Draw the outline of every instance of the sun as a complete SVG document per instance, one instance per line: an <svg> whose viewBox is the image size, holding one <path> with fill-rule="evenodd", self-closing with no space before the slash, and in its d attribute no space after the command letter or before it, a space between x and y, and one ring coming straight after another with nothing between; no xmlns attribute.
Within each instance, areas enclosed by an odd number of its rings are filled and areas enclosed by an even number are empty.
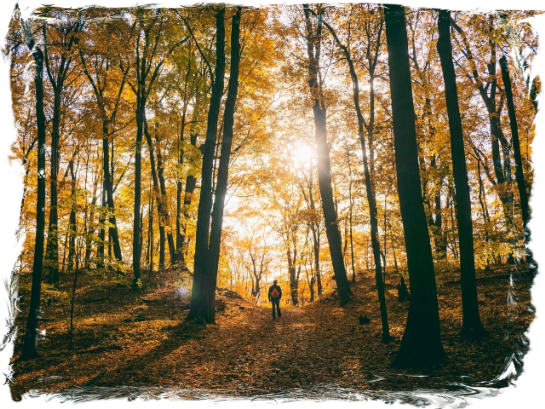
<svg viewBox="0 0 545 409"><path fill-rule="evenodd" d="M290 159L295 167L298 168L308 167L310 164L310 162L314 155L314 149L306 143L298 141L294 143L291 153L290 151Z"/></svg>

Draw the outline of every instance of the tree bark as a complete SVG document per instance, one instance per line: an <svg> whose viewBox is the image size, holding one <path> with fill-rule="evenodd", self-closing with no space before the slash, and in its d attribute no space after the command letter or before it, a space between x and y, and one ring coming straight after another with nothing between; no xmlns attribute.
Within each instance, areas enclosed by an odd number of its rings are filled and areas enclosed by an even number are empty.
<svg viewBox="0 0 545 409"><path fill-rule="evenodd" d="M75 267L76 237L77 233L76 216L77 205L76 188L76 174L74 171L74 162L73 157L69 162L68 166L70 171L71 177L71 189L70 202L71 208L69 218L69 239L68 262L68 271L73 272Z"/></svg>
<svg viewBox="0 0 545 409"><path fill-rule="evenodd" d="M115 207L113 197L113 178L110 171L109 138L109 122L105 120L103 123L103 171L104 179L103 186L106 196L106 200L109 216L109 222L111 225L109 228L109 236L112 240L114 253L114 256L120 264L122 261L122 256L115 213ZM117 271L120 275L122 272L118 265Z"/></svg>
<svg viewBox="0 0 545 409"><path fill-rule="evenodd" d="M352 293L350 289L342 251L341 235L339 230L337 213L335 206L331 181L330 158L327 138L326 111L319 79L319 67L321 43L321 18L318 22L316 33L313 33L310 17L310 12L307 5L303 5L306 24L306 39L309 62L309 86L311 97L313 101L313 110L318 161L317 160L319 186L322 199L322 208L324 216L326 231L338 294L341 306L349 302Z"/></svg>
<svg viewBox="0 0 545 409"><path fill-rule="evenodd" d="M465 157L463 128L459 109L456 77L452 55L452 49L450 35L450 11L440 9L438 22L439 36L437 44L438 53L440 57L445 86L445 94L449 123L453 172L455 187L455 203L459 242L462 296L463 321L462 334L470 338L477 338L487 334L481 323L479 312L475 272L473 232L470 191Z"/></svg>
<svg viewBox="0 0 545 409"><path fill-rule="evenodd" d="M366 194L370 212L371 238L373 253L375 264L375 279L380 308L382 325L382 342L389 342L390 338L387 313L384 290L384 282L382 278L382 269L380 257L381 252L378 234L377 208L373 185L369 166L367 158L367 150L364 132L365 126L371 136L374 128L374 94L371 88L371 117L369 125L366 127L365 121L361 111L359 100L359 81L354 66L352 58L347 47L341 43L336 34L329 24L324 23L334 37L337 43L342 50L348 63L351 78L353 87L353 101L358 123L358 135L362 150ZM348 158L349 172L351 176L350 162ZM385 214L385 223L386 221L386 212ZM386 238L386 229L385 231L385 240Z"/></svg>
<svg viewBox="0 0 545 409"><path fill-rule="evenodd" d="M144 93L143 87L146 85L138 83L136 118L137 116L137 131L135 149L135 162L134 205L133 228L133 273L134 275L132 287L135 290L141 287L140 254L140 247L141 233L139 228L141 203L141 177L142 143L143 131L145 120L145 98L142 94ZM142 73L144 73L145 65L143 60L142 65Z"/></svg>
<svg viewBox="0 0 545 409"><path fill-rule="evenodd" d="M147 120L144 118L144 134L149 148L150 162L153 186L153 191L156 199L159 218L160 251L159 268L164 270L165 266L165 251L167 240L169 247L169 256L171 263L175 263L173 259L175 250L174 242L172 232L166 230L170 226L169 219L169 212L167 202L166 187L163 172L163 166L162 157L157 149L157 160L154 146L149 129ZM156 134L156 142L158 139L157 132Z"/></svg>
<svg viewBox="0 0 545 409"><path fill-rule="evenodd" d="M58 184L57 180L58 174L58 163L60 154L59 149L59 133L60 111L60 92L62 89L57 88L53 81L54 95L51 140L50 169L50 203L48 234L46 249L45 264L49 278L50 285L57 285L59 280L59 268L58 251L59 247L58 240ZM57 84L63 86L60 84L59 78Z"/></svg>
<svg viewBox="0 0 545 409"><path fill-rule="evenodd" d="M45 193L46 175L45 163L46 135L46 122L44 110L43 79L43 64L44 58L42 50L36 45L33 38L29 20L21 21L24 30L25 40L34 59L35 63L35 76L34 80L35 88L35 97L37 132L38 137L37 152L37 192L36 215L36 230L32 276L30 303L23 341L22 356L23 359L30 359L38 356L36 349L36 335L38 327L38 318L41 294L41 280L43 264L44 248L45 218L46 192Z"/></svg>
<svg viewBox="0 0 545 409"><path fill-rule="evenodd" d="M410 69L404 7L396 5L385 5L384 11L385 15L393 122L396 167L400 207L404 230L411 294L410 306L405 330L398 353L391 365L399 367L422 367L441 362L445 358L441 342L438 306L433 258L423 202L420 179Z"/></svg>
<svg viewBox="0 0 545 409"><path fill-rule="evenodd" d="M216 64L215 79L212 79L212 91L208 115L206 136L203 150L201 186L198 211L194 263L192 294L189 313L186 319L196 321L200 323L213 323L215 319L214 308L214 297L210 297L211 277L207 268L207 262L209 246L209 236L212 201L213 166L221 99L223 93L225 68L225 23L224 19L225 7L220 7L216 14Z"/></svg>
<svg viewBox="0 0 545 409"><path fill-rule="evenodd" d="M212 218L209 253L208 257L209 265L208 269L211 273L210 282L208 289L208 297L213 300L212 306L214 306L221 241L224 212L225 199L227 191L228 180L229 164L233 140L234 128L234 116L238 92L240 55L240 23L242 8L237 6L237 10L232 20L231 45L231 57L230 72L227 97L225 105L223 134L217 180L212 214ZM213 309L210 313L214 313Z"/></svg>
<svg viewBox="0 0 545 409"><path fill-rule="evenodd" d="M526 251L526 260L530 277L530 283L539 333L538 345L545 345L545 313L543 310L543 300L541 294L541 287L539 281L539 274L537 270L536 253L534 238L532 234L532 217L530 213L530 207L528 203L528 194L526 190L526 182L522 165L522 160L520 152L520 145L515 107L513 100L513 92L511 89L511 79L509 76L509 68L505 56L500 59L501 72L507 100L507 107L509 111L509 121L511 125L511 136L513 144L513 150L515 154L515 176L519 192L522 215L522 223L524 235L524 247Z"/></svg>
<svg viewBox="0 0 545 409"><path fill-rule="evenodd" d="M164 166L163 159L160 148L160 144L161 140L157 128L155 130L155 139L157 143L157 175L159 183L160 193L162 205L162 222L164 226L169 249L169 256L171 264L175 264L175 247L173 235L171 230L170 215L168 204L168 199L166 190L166 186L164 174Z"/></svg>

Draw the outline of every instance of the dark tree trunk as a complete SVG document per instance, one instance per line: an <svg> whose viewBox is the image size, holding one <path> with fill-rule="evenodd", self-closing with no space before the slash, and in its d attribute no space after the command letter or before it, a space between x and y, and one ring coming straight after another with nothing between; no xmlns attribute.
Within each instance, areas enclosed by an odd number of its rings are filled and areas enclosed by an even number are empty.
<svg viewBox="0 0 545 409"><path fill-rule="evenodd" d="M515 112L515 106L513 100L513 93L511 89L511 80L509 76L509 68L507 64L507 60L505 56L500 59L501 71L509 113L509 121L511 124L511 134L515 156L515 167L516 171L515 175L520 197L520 205L522 212L522 223L524 234L524 247L526 251L526 259L530 276L530 283L539 333L539 345L545 345L545 313L543 310L543 300L541 296L541 287L539 281L539 274L537 270L536 256L536 252L532 230L532 217L530 213L530 207L528 204L528 195L526 191L526 182L523 171L517 122L517 118Z"/></svg>
<svg viewBox="0 0 545 409"><path fill-rule="evenodd" d="M104 268L105 264L104 250L105 234L105 217L106 205L105 190L103 185L100 214L98 223L99 229L97 248L97 260L96 265L98 269Z"/></svg>
<svg viewBox="0 0 545 409"><path fill-rule="evenodd" d="M104 98L104 85L101 86L100 81L95 81L88 70L83 52L80 49L79 53L83 70L91 85L97 101L97 105L101 112L102 122L102 139L103 161L102 165L103 171L103 188L105 195L101 206L108 207L109 219L109 241L112 242L114 255L117 261L117 274L124 274L120 266L122 262L122 256L117 225L113 195L113 163L114 157L112 140L112 153L111 158L109 143L111 135L109 127L114 121L117 114L118 105L121 98L128 71L128 67L124 72L113 110L108 117L106 110Z"/></svg>
<svg viewBox="0 0 545 409"><path fill-rule="evenodd" d="M338 45L343 51L348 64L353 86L353 101L358 121L358 135L361 145L364 169L365 187L370 214L371 234L371 239L373 252L375 263L375 277L381 315L382 327L382 342L389 342L390 338L387 313L384 290L384 281L382 277L382 269L380 257L381 252L378 234L377 206L369 167L367 157L367 150L364 132L365 121L361 111L359 100L359 81L354 66L352 58L347 47L341 43L333 29L325 22L326 26L333 35ZM369 134L372 135L374 124L374 93L371 86L371 117L369 125L366 127ZM384 246L386 252L386 207L385 210L384 220L385 224L385 237ZM374 74L374 68L371 68L371 79ZM348 157L349 172L351 177L350 162ZM352 265L354 265L353 258Z"/></svg>
<svg viewBox="0 0 545 409"><path fill-rule="evenodd" d="M103 170L104 182L103 184L106 196L106 200L109 216L109 237L111 237L114 251L114 256L120 264L122 261L122 256L117 226L113 196L113 178L110 171L109 138L108 122L103 120ZM117 271L120 275L123 272L117 267Z"/></svg>
<svg viewBox="0 0 545 409"><path fill-rule="evenodd" d="M213 323L215 319L214 308L215 293L211 298L209 289L212 287L211 276L207 270L207 261L208 257L210 221L212 206L213 165L221 100L224 86L225 62L225 7L220 7L217 12L216 17L217 30L216 35L216 66L215 79L211 79L213 83L207 122L207 128L205 141L203 149L202 170L202 179L198 210L194 263L193 284L190 311L186 319L204 323Z"/></svg>
<svg viewBox="0 0 545 409"><path fill-rule="evenodd" d="M298 283L296 271L297 271L296 266L297 251L294 248L293 252L290 245L287 251L288 267L288 273L290 289L290 295L293 305L296 306L298 305Z"/></svg>
<svg viewBox="0 0 545 409"><path fill-rule="evenodd" d="M316 99L313 109L315 121L315 132L318 148L318 165L319 186L322 199L322 206L332 263L341 305L345 305L349 300L351 294L343 257L341 243L341 235L339 230L337 213L335 208L332 188L331 183L331 176L328 145L327 145L326 122L326 116L325 107L320 107Z"/></svg>
<svg viewBox="0 0 545 409"><path fill-rule="evenodd" d="M50 167L50 206L49 217L48 236L46 250L45 263L49 278L50 285L57 285L59 280L59 268L58 251L59 247L58 240L58 168L58 163L60 154L59 149L59 134L60 112L61 99L60 90L53 83L54 89L54 93L53 114L51 140Z"/></svg>
<svg viewBox="0 0 545 409"><path fill-rule="evenodd" d="M352 191L352 172L350 160L350 152L351 151L347 150L347 159L349 170L349 217L348 221L349 229L350 251L351 258L352 276L352 282L354 283L356 280L355 263L355 259L353 237L353 207L354 207Z"/></svg>
<svg viewBox="0 0 545 409"><path fill-rule="evenodd" d="M459 109L456 77L452 55L452 49L450 37L450 11L440 9L438 22L439 36L437 44L437 48L441 63L445 85L445 94L449 123L453 172L455 187L455 202L459 241L463 316L463 324L462 333L466 336L472 338L480 337L486 334L481 322L479 314L474 257L474 247L470 191L465 158L463 128Z"/></svg>
<svg viewBox="0 0 545 409"><path fill-rule="evenodd" d="M182 111L179 137L178 142L178 165L176 185L176 214L175 227L176 243L173 255L172 263L184 265L185 264L184 255L182 249L183 238L181 232L182 196L183 192L182 183L181 172L184 161L184 150L183 148L184 136L186 125L186 117L189 99L189 96L187 92L190 77L195 80L194 76L196 73L192 71L191 67L192 63L192 54L190 51L188 59L185 78L183 96L184 94L183 103L184 105ZM193 107L193 116L196 115L198 104L198 100Z"/></svg>
<svg viewBox="0 0 545 409"><path fill-rule="evenodd" d="M227 97L225 105L223 129L223 134L220 157L218 168L212 216L209 251L208 256L208 269L210 276L210 280L206 289L208 294L207 298L211 300L209 315L213 317L212 323L215 319L214 314L215 296L220 252L225 200L227 191L229 166L234 130L234 115L238 90L240 54L240 31L241 7L237 7L237 11L232 20L231 45L231 57L230 72Z"/></svg>
<svg viewBox="0 0 545 409"><path fill-rule="evenodd" d="M176 242L174 263L184 263L184 258L182 249L183 237L181 233L182 197L183 192L182 183L182 179L180 174L183 163L183 157L184 153L182 147L184 136L186 111L185 108L182 116L181 127L179 142L178 165L178 171L176 185L176 233Z"/></svg>
<svg viewBox="0 0 545 409"><path fill-rule="evenodd" d="M320 237L319 226L313 224L312 228L313 240L313 249L315 264L316 281L317 289L318 296L321 297L323 289L321 277L320 262Z"/></svg>
<svg viewBox="0 0 545 409"><path fill-rule="evenodd" d="M316 212L315 214L316 209L313 190L313 170L312 157L309 163L309 176L307 181L309 194L308 197L309 201L308 206L313 211L314 215L313 219L310 224L310 228L312 233L313 248L313 252L315 264L315 273L317 289L318 296L321 297L323 288L322 289L322 284L320 266L320 228L319 224L320 222Z"/></svg>
<svg viewBox="0 0 545 409"><path fill-rule="evenodd" d="M175 263L175 248L173 235L171 231L170 214L168 203L164 173L164 167L163 160L160 148L160 138L156 127L155 132L155 139L157 143L157 175L159 184L162 206L162 217L163 225L166 230L166 234L169 250L169 257L172 265Z"/></svg>
<svg viewBox="0 0 545 409"><path fill-rule="evenodd" d="M91 203L90 207L89 216L86 223L86 227L85 231L86 235L85 240L85 257L84 266L86 270L90 269L91 254L92 248L92 237L95 231L96 226L94 224L95 208L97 200L97 196L98 178L96 178L93 187L93 191Z"/></svg>
<svg viewBox="0 0 545 409"><path fill-rule="evenodd" d="M143 131L145 120L145 99L143 95L143 85L139 84L137 96L137 107L136 111L137 127L137 131L135 149L135 164L134 205L133 228L133 272L134 276L132 285L135 290L141 287L141 273L140 269L141 257L140 253L141 245L140 247L141 233L139 227L140 220L141 198L141 179L142 145ZM143 60L141 71L145 71L145 65Z"/></svg>
<svg viewBox="0 0 545 409"><path fill-rule="evenodd" d="M421 189L418 158L408 50L408 42L405 21L405 12L403 6L387 5L384 9L386 26L390 87L391 93L397 178L400 207L404 230L410 286L412 294L406 327L398 353L391 365L399 367L422 367L441 362L445 358L441 340L437 295L432 253Z"/></svg>
<svg viewBox="0 0 545 409"><path fill-rule="evenodd" d="M363 126L363 116L360 109L359 102L359 88L355 71L353 71L354 91L354 105L356 109L358 120L358 132L362 148L364 169L365 184L368 204L369 204L371 231L371 242L375 264L375 279L380 308L382 325L382 342L388 342L390 338L388 321L384 289L384 282L382 278L382 269L380 257L381 250L380 248L378 232L377 207L373 189L369 167L367 161L367 154ZM386 208L385 210L385 221L386 219ZM386 229L385 231L385 240L386 238Z"/></svg>
<svg viewBox="0 0 545 409"><path fill-rule="evenodd" d="M322 207L334 274L341 306L349 302L352 293L350 289L343 257L341 237L338 224L338 219L331 182L331 176L329 150L327 138L326 111L319 79L319 69L321 42L321 18L318 23L316 33L313 32L310 20L310 12L308 6L303 5L305 14L307 51L309 60L309 87L313 104L313 108L315 131L315 137L317 145L317 162L319 187L322 199Z"/></svg>
<svg viewBox="0 0 545 409"><path fill-rule="evenodd" d="M154 219L153 214L154 210L153 201L153 195L150 194L150 200L148 213L149 221L148 225L149 233L148 256L148 281L150 281L153 273L154 265L153 257L154 243L154 232L153 227Z"/></svg>
<svg viewBox="0 0 545 409"><path fill-rule="evenodd" d="M156 200L159 219L159 269L162 270L165 268L165 257L166 239L168 235L169 251L171 262L174 248L172 233L166 233L166 227L169 226L168 218L168 209L166 203L166 189L163 175L162 160L159 160L160 156L158 151L157 154L157 165L156 162L156 158L155 149L148 126L147 120L144 117L144 133L149 149L151 173L152 174L153 190Z"/></svg>
<svg viewBox="0 0 545 409"><path fill-rule="evenodd" d="M74 171L74 163L73 159L71 159L68 166L70 171L71 177L71 191L70 202L71 208L69 218L69 240L68 263L68 271L73 272L75 268L75 257L76 247L75 249L77 231L76 220L77 203L76 192L76 174Z"/></svg>
<svg viewBox="0 0 545 409"><path fill-rule="evenodd" d="M26 21L22 20L26 42L33 56L35 63L35 97L37 132L38 141L37 150L37 192L36 215L36 230L30 302L29 311L24 334L24 340L22 352L22 358L29 359L38 356L36 349L36 335L38 327L38 318L41 294L41 279L43 266L44 248L45 218L46 194L45 188L46 182L45 155L46 145L46 122L44 110L43 80L42 76L43 72L43 51L37 46L36 46L33 39L29 20Z"/></svg>

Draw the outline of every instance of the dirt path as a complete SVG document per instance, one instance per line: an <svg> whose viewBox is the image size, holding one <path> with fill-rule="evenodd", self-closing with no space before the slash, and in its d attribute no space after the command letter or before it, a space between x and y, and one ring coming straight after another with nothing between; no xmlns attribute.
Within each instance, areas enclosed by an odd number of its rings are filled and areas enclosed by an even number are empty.
<svg viewBox="0 0 545 409"><path fill-rule="evenodd" d="M346 387L361 387L364 381L377 378L380 374L361 372L368 360L384 360L387 356L377 357L365 344L370 334L357 324L357 317L340 308L325 309L297 308L283 308L283 316L272 321L271 312L268 308L244 305L242 309L232 308L223 315L216 326L212 326L193 338L185 340L183 333L174 332L164 343L150 351L148 356L141 356L134 364L122 366L101 379L97 384L119 384L128 378L149 383L161 378L163 385L196 387L209 389L218 388L233 390L259 390L271 392L300 387L306 388L341 382ZM395 342L385 349L395 350Z"/></svg>
<svg viewBox="0 0 545 409"><path fill-rule="evenodd" d="M100 304L94 301L104 296L90 291L86 299L80 299L81 310L73 350L67 350L65 325L61 319L47 321L48 335L39 348L43 356L37 360L15 363L12 390L15 397L31 389L43 392L83 391L98 387L106 387L118 391L120 387L134 387L141 392L153 388L175 388L179 390L200 390L233 396L240 395L264 396L297 390L318 392L341 388L369 393L381 391L409 391L419 388L445 390L451 382L485 386L503 371L506 357L512 355L515 342L525 330L533 315L527 307L529 299L528 282L519 279L518 304L513 311L504 303L508 280L500 277L481 286L481 307L483 322L490 333L489 338L473 343L459 337L460 323L459 291L449 284L439 284L443 343L448 361L442 366L423 372L392 370L389 365L398 349L405 323L409 303L398 303L393 288L387 288L390 330L394 340L386 345L381 343L381 325L371 278L357 283L354 299L342 309L334 297L326 296L319 301L302 307L282 306L282 317L273 321L270 306L256 306L227 292L222 299L223 309L217 315L217 324L204 327L185 324L184 319L187 311L180 300L158 290L144 295L112 289L112 302ZM372 321L367 325L360 325L357 318L366 314ZM512 335L506 338L507 329Z"/></svg>

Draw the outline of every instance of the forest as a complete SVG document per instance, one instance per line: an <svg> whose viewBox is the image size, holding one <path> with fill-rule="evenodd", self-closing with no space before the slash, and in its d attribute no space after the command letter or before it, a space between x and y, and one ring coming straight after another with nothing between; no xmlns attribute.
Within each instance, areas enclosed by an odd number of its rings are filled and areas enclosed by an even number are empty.
<svg viewBox="0 0 545 409"><path fill-rule="evenodd" d="M473 394L473 387L504 388L521 373L529 342L525 334L536 315L529 295L538 267L529 248L533 173L532 154L540 81L531 71L539 40L530 20L541 11L500 10L485 13L361 3L246 6L215 4L175 8L153 6L64 8L44 5L29 16L15 6L2 50L9 61L11 96L17 134L9 159L24 165L23 188L16 238L24 243L9 281L13 312L6 337L15 344L7 380L15 402L30 393L77 395L81 398L157 395L165 387L175 396L194 399L219 395L272 397L287 393L296 398L318 396L333 387L371 399L389 400L387 392L429 389L444 393ZM271 283L281 286L280 316L271 315ZM398 400L415 404L412 397L400 393Z"/></svg>

